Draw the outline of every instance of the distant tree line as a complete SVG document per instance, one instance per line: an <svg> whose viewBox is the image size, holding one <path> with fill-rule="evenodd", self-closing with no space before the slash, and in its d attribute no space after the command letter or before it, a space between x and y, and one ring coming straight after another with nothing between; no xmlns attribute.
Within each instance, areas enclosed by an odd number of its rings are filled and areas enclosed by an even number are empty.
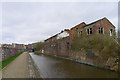
<svg viewBox="0 0 120 80"><path fill-rule="evenodd" d="M39 51L39 54L42 47L43 42L35 42L37 43L33 43L32 45L36 53L38 53Z"/></svg>

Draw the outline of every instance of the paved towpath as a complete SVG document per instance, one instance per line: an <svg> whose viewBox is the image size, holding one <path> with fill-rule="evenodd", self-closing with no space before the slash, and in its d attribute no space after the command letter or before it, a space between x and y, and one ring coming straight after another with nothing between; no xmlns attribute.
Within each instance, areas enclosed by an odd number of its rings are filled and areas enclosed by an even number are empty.
<svg viewBox="0 0 120 80"><path fill-rule="evenodd" d="M32 60L29 54L27 53L29 52L25 52L23 53L19 56L6 67L2 70L2 78L41 78L38 71L34 65Z"/></svg>
<svg viewBox="0 0 120 80"><path fill-rule="evenodd" d="M28 78L29 76L28 72L29 74L28 66L28 54L29 53L25 52L19 56L6 67L2 70L2 77L5 78Z"/></svg>

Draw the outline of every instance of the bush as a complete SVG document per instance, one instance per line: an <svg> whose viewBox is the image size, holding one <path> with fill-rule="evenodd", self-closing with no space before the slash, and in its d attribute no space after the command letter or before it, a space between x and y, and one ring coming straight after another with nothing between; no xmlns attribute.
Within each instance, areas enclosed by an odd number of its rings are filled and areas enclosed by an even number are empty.
<svg viewBox="0 0 120 80"><path fill-rule="evenodd" d="M43 42L37 42L32 44L34 49L37 51L39 51L42 47Z"/></svg>
<svg viewBox="0 0 120 80"><path fill-rule="evenodd" d="M83 50L87 51L91 49L93 52L97 52L98 53L102 56L106 56L105 55L109 56L114 55L118 55L115 53L118 53L118 48L119 50L118 45L114 38L106 35L90 35L88 36L81 37L75 36L74 35L74 39L72 41L72 50L74 51L78 51Z"/></svg>

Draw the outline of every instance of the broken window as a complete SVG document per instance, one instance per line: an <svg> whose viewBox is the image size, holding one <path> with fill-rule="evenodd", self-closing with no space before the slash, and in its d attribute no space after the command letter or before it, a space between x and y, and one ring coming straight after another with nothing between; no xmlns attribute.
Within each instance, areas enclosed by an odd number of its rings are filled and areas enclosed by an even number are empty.
<svg viewBox="0 0 120 80"><path fill-rule="evenodd" d="M99 34L103 34L104 32L103 27L99 27L98 31L99 29Z"/></svg>
<svg viewBox="0 0 120 80"><path fill-rule="evenodd" d="M110 35L111 37L113 33L113 29L110 29Z"/></svg>
<svg viewBox="0 0 120 80"><path fill-rule="evenodd" d="M87 31L88 35L92 34L93 32L92 28L88 28Z"/></svg>

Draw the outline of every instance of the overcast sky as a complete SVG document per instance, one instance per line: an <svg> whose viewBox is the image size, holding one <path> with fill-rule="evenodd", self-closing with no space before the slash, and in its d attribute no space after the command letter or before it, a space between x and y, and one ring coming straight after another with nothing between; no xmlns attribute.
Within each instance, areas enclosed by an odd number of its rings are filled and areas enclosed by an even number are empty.
<svg viewBox="0 0 120 80"><path fill-rule="evenodd" d="M24 43L26 44L44 40L58 33L62 30L65 29L69 29L78 24L82 22L89 23L93 22L100 19L104 17L108 18L117 28L118 24L118 3L116 2L105 2L101 3L95 2L56 2L43 2L45 3L39 2L30 2L32 3L26 2L11 2L9 3L5 2L7 3L2 3L2 34L1 33L2 37L2 43ZM1 2L0 5L1 6ZM0 9L1 11L1 8Z"/></svg>

